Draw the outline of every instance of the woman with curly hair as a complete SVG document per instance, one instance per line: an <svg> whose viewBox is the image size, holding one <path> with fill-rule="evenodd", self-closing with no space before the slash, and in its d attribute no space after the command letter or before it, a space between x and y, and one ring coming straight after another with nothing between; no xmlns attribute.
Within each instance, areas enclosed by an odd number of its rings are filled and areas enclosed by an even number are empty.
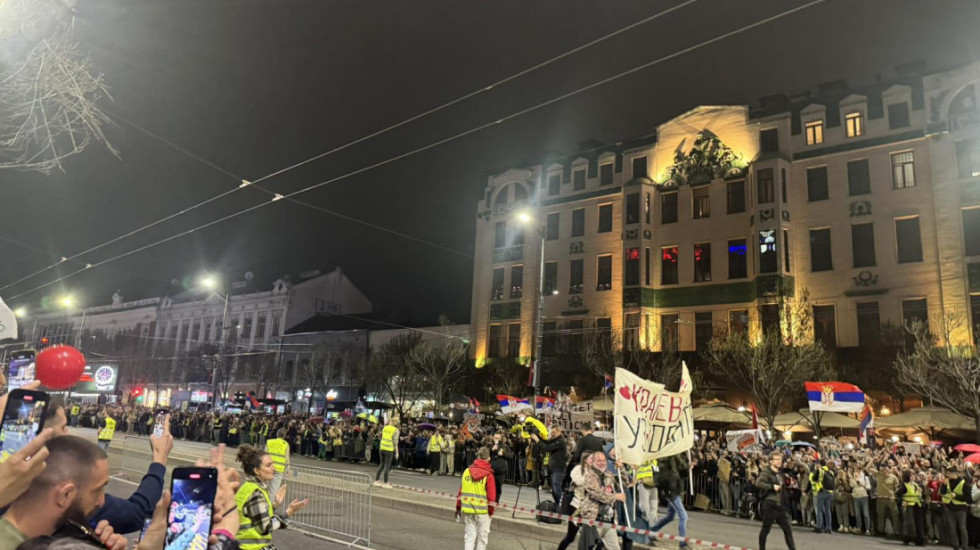
<svg viewBox="0 0 980 550"><path fill-rule="evenodd" d="M270 497L269 484L276 475L272 458L267 451L246 444L238 450L237 457L246 476L246 480L238 490L235 499L241 522L240 530L236 539L243 550L275 550L272 540L272 531L286 527L290 516L303 509L310 503L308 499L301 500L295 499L287 506L284 512L280 511L286 495L287 488L284 483L276 493L274 502Z"/></svg>

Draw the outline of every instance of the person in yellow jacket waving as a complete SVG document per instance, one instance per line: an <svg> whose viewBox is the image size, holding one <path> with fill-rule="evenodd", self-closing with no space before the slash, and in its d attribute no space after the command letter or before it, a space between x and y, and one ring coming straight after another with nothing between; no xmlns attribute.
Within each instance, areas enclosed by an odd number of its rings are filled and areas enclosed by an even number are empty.
<svg viewBox="0 0 980 550"><path fill-rule="evenodd" d="M272 542L272 531L287 527L290 516L302 510L309 504L309 500L294 499L283 511L282 506L285 501L287 486L283 484L275 493L275 501L271 499L269 484L276 474L274 461L268 452L250 445L243 445L238 452L237 457L246 476L246 480L239 488L235 497L236 506L240 519L240 528L236 538L242 550L255 550L274 549Z"/></svg>

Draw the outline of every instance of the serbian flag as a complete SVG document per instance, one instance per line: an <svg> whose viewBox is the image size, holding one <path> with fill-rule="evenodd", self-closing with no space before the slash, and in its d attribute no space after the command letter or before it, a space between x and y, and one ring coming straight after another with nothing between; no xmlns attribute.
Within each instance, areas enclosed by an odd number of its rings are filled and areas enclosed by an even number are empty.
<svg viewBox="0 0 980 550"><path fill-rule="evenodd" d="M865 406L865 395L859 387L851 384L831 381L832 382L805 382L805 387L811 411L827 411L845 413L861 413Z"/></svg>
<svg viewBox="0 0 980 550"><path fill-rule="evenodd" d="M604 376L604 389L608 389L613 387L614 383L613 377L612 376L608 374Z"/></svg>
<svg viewBox="0 0 980 550"><path fill-rule="evenodd" d="M873 427L874 416L870 406L865 405L859 429L859 441L867 446L869 429Z"/></svg>
<svg viewBox="0 0 980 550"><path fill-rule="evenodd" d="M553 410L555 405L555 399L544 396L537 396L536 401L536 410Z"/></svg>
<svg viewBox="0 0 980 550"><path fill-rule="evenodd" d="M497 397L499 405L500 403L501 410L504 414L508 414L518 412L522 410L533 410L528 400L519 398L513 396L498 394Z"/></svg>
<svg viewBox="0 0 980 550"><path fill-rule="evenodd" d="M475 398L469 398L470 407L470 411L473 413L479 413L479 409L480 405L479 401Z"/></svg>
<svg viewBox="0 0 980 550"><path fill-rule="evenodd" d="M260 409L261 407L261 403L255 398L254 394L249 394L249 401L252 408L256 409Z"/></svg>

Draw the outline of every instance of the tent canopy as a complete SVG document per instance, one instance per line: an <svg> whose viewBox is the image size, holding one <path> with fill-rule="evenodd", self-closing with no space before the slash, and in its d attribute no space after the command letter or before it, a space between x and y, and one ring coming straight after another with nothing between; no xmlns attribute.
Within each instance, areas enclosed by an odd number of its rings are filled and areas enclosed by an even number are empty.
<svg viewBox="0 0 980 550"><path fill-rule="evenodd" d="M883 417L875 418L874 423L875 427L886 428L914 428L929 431L958 429L974 431L975 427L972 420L946 409L937 407L921 407L907 412Z"/></svg>
<svg viewBox="0 0 980 550"><path fill-rule="evenodd" d="M784 430L797 426L803 427L809 430L813 427L815 423L812 412L808 409L801 409L796 412L785 413L778 415L775 419L774 425L778 428ZM829 412L822 412L820 423L820 428L858 428L860 425L860 421L839 413Z"/></svg>
<svg viewBox="0 0 980 550"><path fill-rule="evenodd" d="M744 412L740 412L723 403L714 403L698 407L693 409L693 413L694 421L700 423L738 424L751 425L751 419L750 415Z"/></svg>

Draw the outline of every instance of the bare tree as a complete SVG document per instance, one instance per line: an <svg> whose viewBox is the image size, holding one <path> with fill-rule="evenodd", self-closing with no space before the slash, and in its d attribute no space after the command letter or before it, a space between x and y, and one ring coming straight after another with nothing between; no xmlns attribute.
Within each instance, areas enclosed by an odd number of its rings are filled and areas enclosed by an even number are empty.
<svg viewBox="0 0 980 550"><path fill-rule="evenodd" d="M421 342L421 336L417 333L410 333L397 336L373 352L365 363L365 382L377 388L376 393L391 401L400 416L405 417L418 400L422 387L422 378L407 359L413 348Z"/></svg>
<svg viewBox="0 0 980 550"><path fill-rule="evenodd" d="M440 340L428 342L420 342L409 351L408 362L417 374L421 376L426 387L431 388L436 411L441 411L443 399L449 391L470 372L470 363L467 358L468 345L464 340L451 334L450 329L452 323L444 314L439 317L440 330L444 334Z"/></svg>
<svg viewBox="0 0 980 550"><path fill-rule="evenodd" d="M784 403L801 394L806 380L827 378L831 372L829 355L821 343L814 341L813 332L812 311L805 288L797 300L783 305L780 330L771 330L761 336L760 340L754 344L750 341L748 332L722 331L713 338L705 355L710 368L721 374L728 383L747 394L753 399L757 412L770 430L774 430L774 422Z"/></svg>
<svg viewBox="0 0 980 550"><path fill-rule="evenodd" d="M909 348L898 355L895 364L900 384L942 406L974 421L976 442L980 443L980 359L976 345L956 346L952 344L968 328L963 315L945 312L932 320L933 331L922 321L914 321L907 328L912 338Z"/></svg>
<svg viewBox="0 0 980 550"><path fill-rule="evenodd" d="M300 361L299 379L310 391L310 396L308 400L308 408L312 408L317 394L323 395L325 399L329 388L343 379L343 372L346 362L346 357L340 351L324 342L314 345L310 358Z"/></svg>
<svg viewBox="0 0 980 550"><path fill-rule="evenodd" d="M519 395L527 388L530 374L528 366L520 364L518 358L512 357L495 359L487 365L488 373L488 389L492 394Z"/></svg>

